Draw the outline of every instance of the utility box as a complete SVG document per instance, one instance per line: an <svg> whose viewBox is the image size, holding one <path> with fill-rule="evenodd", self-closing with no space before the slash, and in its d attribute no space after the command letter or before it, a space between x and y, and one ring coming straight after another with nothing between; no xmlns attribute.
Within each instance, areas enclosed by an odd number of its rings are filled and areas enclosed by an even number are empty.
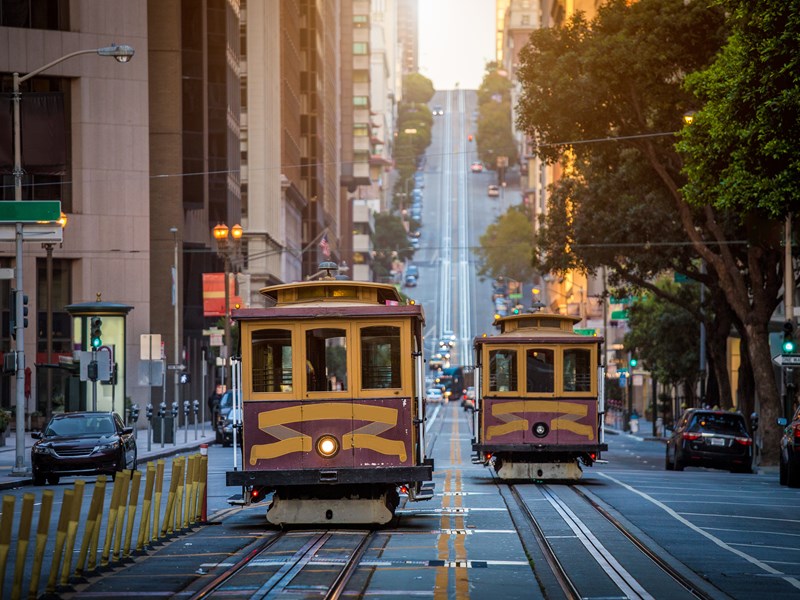
<svg viewBox="0 0 800 600"><path fill-rule="evenodd" d="M164 444L174 444L174 424L175 418L170 415L162 419L156 416L153 417L152 421L153 443L162 443L162 435ZM162 429L162 422L163 424L163 432Z"/></svg>

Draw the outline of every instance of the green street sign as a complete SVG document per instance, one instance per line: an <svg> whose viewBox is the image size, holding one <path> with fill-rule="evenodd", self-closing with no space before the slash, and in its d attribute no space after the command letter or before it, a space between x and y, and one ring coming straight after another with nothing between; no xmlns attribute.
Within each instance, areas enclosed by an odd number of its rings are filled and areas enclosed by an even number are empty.
<svg viewBox="0 0 800 600"><path fill-rule="evenodd" d="M597 330L592 328L574 328L573 331L577 334L587 336L597 336Z"/></svg>
<svg viewBox="0 0 800 600"><path fill-rule="evenodd" d="M61 216L61 205L60 201L0 201L0 222L13 223L40 223L57 222Z"/></svg>
<svg viewBox="0 0 800 600"><path fill-rule="evenodd" d="M610 315L611 320L628 320L628 310L616 310L611 312L611 317Z"/></svg>

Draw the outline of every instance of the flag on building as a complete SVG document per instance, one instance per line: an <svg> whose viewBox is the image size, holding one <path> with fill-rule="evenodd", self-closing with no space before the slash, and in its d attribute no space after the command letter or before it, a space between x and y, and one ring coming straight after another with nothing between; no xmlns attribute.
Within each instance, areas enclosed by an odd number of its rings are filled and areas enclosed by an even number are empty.
<svg viewBox="0 0 800 600"><path fill-rule="evenodd" d="M319 243L319 246L324 257L330 258L331 256L330 246L327 239L327 234L323 234L323 236Z"/></svg>

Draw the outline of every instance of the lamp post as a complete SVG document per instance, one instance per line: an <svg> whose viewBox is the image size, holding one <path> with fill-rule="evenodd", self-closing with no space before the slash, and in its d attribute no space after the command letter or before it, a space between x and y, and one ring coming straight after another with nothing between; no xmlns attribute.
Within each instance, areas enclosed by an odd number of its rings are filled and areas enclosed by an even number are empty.
<svg viewBox="0 0 800 600"><path fill-rule="evenodd" d="M52 365L53 329L53 317L52 296L53 274L52 255L55 242L44 242L41 247L46 251L46 344L47 365ZM52 371L49 367L46 371L46 402L45 415L48 421L52 413ZM68 219L65 213L62 212L59 221L62 231L66 227Z"/></svg>
<svg viewBox="0 0 800 600"><path fill-rule="evenodd" d="M26 474L28 470L25 464L24 404L25 400L24 388L25 366L24 354L23 275L23 224L18 222L16 226L15 268L16 306L16 411L15 419L16 427L16 450L15 466L11 474L18 475ZM85 54L97 54L101 56L113 56L118 62L126 63L134 56L134 50L130 45L116 45L76 51L63 56L22 76L18 72L14 72L12 78L13 125L14 181L15 201L22 201L22 182L23 172L21 163L20 84L56 65L73 57Z"/></svg>
<svg viewBox="0 0 800 600"><path fill-rule="evenodd" d="M237 224L230 228L224 224L217 224L212 231L218 245L218 255L224 259L224 325L225 349L224 358L225 362L224 371L224 383L228 386L231 379L231 364L229 359L231 350L230 301L229 281L232 256L238 253L243 230L241 226Z"/></svg>
<svg viewBox="0 0 800 600"><path fill-rule="evenodd" d="M179 248L178 231L177 227L171 227L169 231L173 234L174 240L174 263L172 269L172 301L174 312L174 362L175 366L174 381L174 403L178 403L180 388L180 376L181 372L177 367L182 363L180 355L180 338L179 315L179 297L180 293L179 265Z"/></svg>

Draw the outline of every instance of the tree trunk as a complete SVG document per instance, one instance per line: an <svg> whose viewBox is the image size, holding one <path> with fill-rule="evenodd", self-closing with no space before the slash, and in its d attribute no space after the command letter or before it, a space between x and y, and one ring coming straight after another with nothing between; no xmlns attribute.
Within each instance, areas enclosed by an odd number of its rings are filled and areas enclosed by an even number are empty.
<svg viewBox="0 0 800 600"><path fill-rule="evenodd" d="M754 377L760 428L763 442L761 463L765 465L776 465L779 457L779 443L781 432L776 420L780 415L779 394L774 374L768 341L768 334L766 330L760 331L752 324L745 324L748 335L748 353Z"/></svg>

